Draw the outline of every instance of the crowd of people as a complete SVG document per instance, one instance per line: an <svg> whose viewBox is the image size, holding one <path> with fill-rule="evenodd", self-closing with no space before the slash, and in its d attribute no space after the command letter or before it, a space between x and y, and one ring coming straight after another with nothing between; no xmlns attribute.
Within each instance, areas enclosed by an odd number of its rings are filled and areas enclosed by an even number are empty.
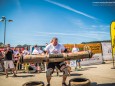
<svg viewBox="0 0 115 86"><path fill-rule="evenodd" d="M22 55L24 57L26 55L30 55L31 53L29 49L28 48L28 47L23 48L25 49L19 48L12 48L11 49L10 44L7 44L5 48L4 47L4 51L0 51L0 60L2 61L0 61L3 67L4 70L5 68L6 76L7 78L8 76L8 72L7 74L8 69L12 69L14 73L14 70L16 71L15 73L17 73L17 70L25 69L23 70L26 72L28 72L28 65L31 65L29 64L20 64L19 59ZM37 44L36 46L35 44L34 49L32 53L33 54L42 54L43 52L44 51L40 48L38 48ZM15 75L17 74L13 74Z"/></svg>
<svg viewBox="0 0 115 86"><path fill-rule="evenodd" d="M17 76L16 73L17 75L17 70L22 69L24 69L24 72L30 72L28 71L32 69L33 71L34 69L34 72L40 69L41 71L41 68L39 66L43 65L45 67L44 70L46 67L46 74L47 82L48 82L47 86L50 86L50 82L52 73L53 73L55 68L61 71L62 73L63 71L63 77L62 86L67 86L65 82L68 75L69 74L70 76L70 70L69 63L68 61L62 62L48 62L34 63L30 62L32 63L27 63L21 64L19 60L19 59L22 55L24 57L25 55L29 55L31 54L36 55L41 54L39 55L46 54L60 54L66 52L64 53L68 53L68 49L67 49L62 45L58 43L58 38L54 37L54 39L53 37L49 44L46 44L46 48L45 46L44 51L40 46L39 48L36 44L34 47L34 49L31 53L30 50L29 51L28 47L25 47L23 51L21 48L17 48L11 49L10 44L7 44L7 45L4 50L5 51L0 52L0 58L3 58L4 60L3 64L5 65L3 66L5 70L6 78L8 78L8 71L9 67L11 69L13 74L15 74L12 76L16 77ZM75 45L71 52L79 52L79 50ZM80 60L75 61L78 62L79 68L81 68L80 61L82 60L78 59ZM58 75L58 72L57 73Z"/></svg>

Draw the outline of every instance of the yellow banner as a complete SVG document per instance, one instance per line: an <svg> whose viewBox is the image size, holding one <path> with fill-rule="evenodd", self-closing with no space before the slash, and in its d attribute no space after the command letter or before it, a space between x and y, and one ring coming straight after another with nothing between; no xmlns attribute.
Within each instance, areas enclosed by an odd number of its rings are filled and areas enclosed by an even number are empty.
<svg viewBox="0 0 115 86"><path fill-rule="evenodd" d="M115 52L115 22L114 20L111 24L111 29L110 31L111 35L111 39L112 49L112 56L114 60Z"/></svg>
<svg viewBox="0 0 115 86"><path fill-rule="evenodd" d="M91 50L93 54L94 52L94 54L97 53L102 53L101 44L99 43L91 43L87 44L64 44L64 46L70 50L71 53L71 51L74 46L74 45L80 49L80 51L87 50Z"/></svg>

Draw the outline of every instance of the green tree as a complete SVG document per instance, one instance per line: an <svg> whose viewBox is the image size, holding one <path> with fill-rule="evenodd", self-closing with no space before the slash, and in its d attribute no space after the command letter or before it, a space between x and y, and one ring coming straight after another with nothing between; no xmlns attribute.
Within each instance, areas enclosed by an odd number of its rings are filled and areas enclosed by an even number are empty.
<svg viewBox="0 0 115 86"><path fill-rule="evenodd" d="M1 41L0 43L0 47L3 47L4 45Z"/></svg>
<svg viewBox="0 0 115 86"><path fill-rule="evenodd" d="M23 47L23 46L19 44L20 45L15 46L18 47Z"/></svg>

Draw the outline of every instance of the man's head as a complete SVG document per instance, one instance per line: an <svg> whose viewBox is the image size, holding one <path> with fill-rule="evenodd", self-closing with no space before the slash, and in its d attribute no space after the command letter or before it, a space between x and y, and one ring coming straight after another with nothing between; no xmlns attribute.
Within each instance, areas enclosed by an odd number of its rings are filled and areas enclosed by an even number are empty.
<svg viewBox="0 0 115 86"><path fill-rule="evenodd" d="M58 38L54 37L53 39L52 37L52 42L51 42L55 47L58 43Z"/></svg>
<svg viewBox="0 0 115 86"><path fill-rule="evenodd" d="M14 52L16 49L16 47L14 47Z"/></svg>
<svg viewBox="0 0 115 86"><path fill-rule="evenodd" d="M28 50L28 47L25 47L25 50Z"/></svg>
<svg viewBox="0 0 115 86"><path fill-rule="evenodd" d="M76 45L74 43L74 48L76 48Z"/></svg>
<svg viewBox="0 0 115 86"><path fill-rule="evenodd" d="M10 44L7 44L6 47L10 47Z"/></svg>
<svg viewBox="0 0 115 86"><path fill-rule="evenodd" d="M48 44L49 43L46 43L46 47Z"/></svg>
<svg viewBox="0 0 115 86"><path fill-rule="evenodd" d="M10 44L7 44L6 46L8 51L10 48Z"/></svg>
<svg viewBox="0 0 115 86"><path fill-rule="evenodd" d="M38 47L36 44L34 47Z"/></svg>
<svg viewBox="0 0 115 86"><path fill-rule="evenodd" d="M78 45L76 44L74 44L74 48L78 48Z"/></svg>

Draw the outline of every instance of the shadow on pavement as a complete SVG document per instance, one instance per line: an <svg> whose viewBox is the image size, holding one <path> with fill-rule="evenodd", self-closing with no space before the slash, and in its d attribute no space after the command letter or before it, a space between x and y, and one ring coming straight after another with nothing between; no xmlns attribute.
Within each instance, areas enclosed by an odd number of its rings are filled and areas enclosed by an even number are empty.
<svg viewBox="0 0 115 86"><path fill-rule="evenodd" d="M72 76L80 76L84 74L73 73L69 75Z"/></svg>
<svg viewBox="0 0 115 86"><path fill-rule="evenodd" d="M98 68L96 67L86 67L84 68L75 70L78 71L83 71L88 70L94 68Z"/></svg>
<svg viewBox="0 0 115 86"><path fill-rule="evenodd" d="M0 76L5 75L5 73L1 72L0 71Z"/></svg>
<svg viewBox="0 0 115 86"><path fill-rule="evenodd" d="M15 77L20 77L24 78L29 77L34 77L36 75L18 75ZM11 77L13 77L12 75Z"/></svg>
<svg viewBox="0 0 115 86"><path fill-rule="evenodd" d="M98 84L98 86L115 86L115 83L110 83L112 84Z"/></svg>
<svg viewBox="0 0 115 86"><path fill-rule="evenodd" d="M7 75L3 72L0 72L0 76L5 75ZM14 73L8 72L8 75L10 75Z"/></svg>
<svg viewBox="0 0 115 86"><path fill-rule="evenodd" d="M80 76L84 74L73 73L69 75L72 76ZM59 75L59 77L62 77L64 75ZM57 76L56 74L55 76Z"/></svg>
<svg viewBox="0 0 115 86"><path fill-rule="evenodd" d="M91 86L115 86L115 83L110 83L98 84L94 82L95 83L91 83Z"/></svg>

